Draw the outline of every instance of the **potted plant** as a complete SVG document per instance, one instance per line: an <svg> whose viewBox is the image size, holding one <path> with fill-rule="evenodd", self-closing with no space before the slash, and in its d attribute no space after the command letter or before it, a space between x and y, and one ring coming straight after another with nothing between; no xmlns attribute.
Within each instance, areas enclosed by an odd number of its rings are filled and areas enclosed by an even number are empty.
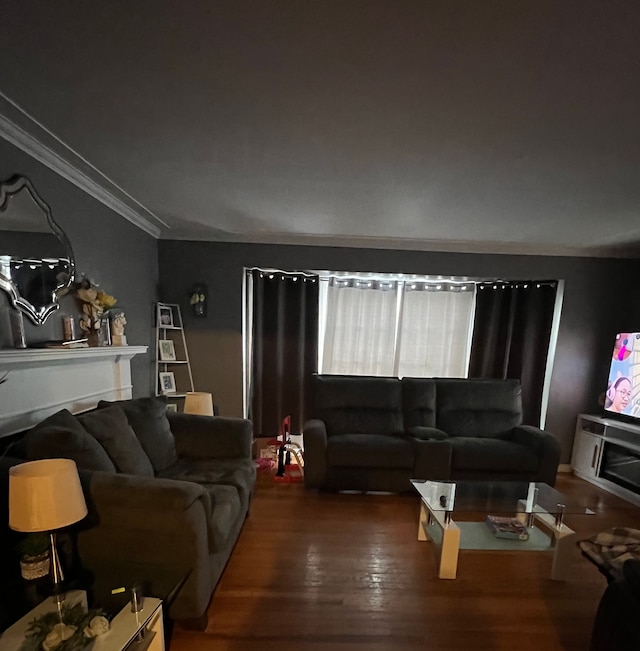
<svg viewBox="0 0 640 651"><path fill-rule="evenodd" d="M18 546L18 550L20 554L20 562L21 574L24 579L31 580L43 577L49 573L50 563L50 549L49 537L44 533L32 533L26 535L21 541Z"/></svg>

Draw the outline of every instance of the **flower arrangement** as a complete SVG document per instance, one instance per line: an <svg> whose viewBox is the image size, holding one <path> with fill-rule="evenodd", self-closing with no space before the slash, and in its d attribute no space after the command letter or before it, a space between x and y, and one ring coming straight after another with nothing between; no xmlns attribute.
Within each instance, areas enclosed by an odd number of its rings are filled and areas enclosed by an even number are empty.
<svg viewBox="0 0 640 651"><path fill-rule="evenodd" d="M99 331L101 326L101 319L117 302L116 298L106 293L100 289L98 285L83 275L79 282L74 283L72 290L73 294L82 304L83 317L79 320L80 327L84 332L88 334Z"/></svg>
<svg viewBox="0 0 640 651"><path fill-rule="evenodd" d="M91 643L92 639L109 631L109 623L101 610L90 610L86 612L80 602L74 605L62 604L60 617L56 611L47 613L33 620L28 627L25 640L18 651L78 651L83 649Z"/></svg>

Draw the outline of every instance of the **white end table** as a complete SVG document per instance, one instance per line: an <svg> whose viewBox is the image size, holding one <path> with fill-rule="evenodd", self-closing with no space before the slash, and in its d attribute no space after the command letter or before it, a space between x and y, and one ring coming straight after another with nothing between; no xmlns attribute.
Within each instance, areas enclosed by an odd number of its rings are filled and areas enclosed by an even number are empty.
<svg viewBox="0 0 640 651"><path fill-rule="evenodd" d="M162 600L145 596L142 610L137 613L132 613L129 603L111 620L110 630L107 634L95 638L92 646L88 647L93 651L165 651L163 620ZM16 651L24 641L28 625L34 618L50 612L57 612L57 606L54 597L49 597L6 630L0 638L0 651ZM74 590L65 594L65 603L72 605L82 602L84 609L88 608L86 591Z"/></svg>

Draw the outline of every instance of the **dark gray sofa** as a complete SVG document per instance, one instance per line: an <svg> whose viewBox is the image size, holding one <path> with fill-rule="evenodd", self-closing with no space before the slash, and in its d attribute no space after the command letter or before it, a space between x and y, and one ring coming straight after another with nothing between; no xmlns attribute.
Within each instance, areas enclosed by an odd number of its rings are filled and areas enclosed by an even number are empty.
<svg viewBox="0 0 640 651"><path fill-rule="evenodd" d="M26 433L11 454L20 458L0 458L0 470L6 490L8 468L25 460L60 457L73 458L78 466L89 510L88 518L72 529L77 532L77 552L82 566L97 571L108 571L111 566L141 567L158 576L178 577L189 572L188 579L171 605L169 613L172 619L191 620L204 624L211 595L224 569L246 518L256 477L256 468L251 456L252 426L248 420L167 413L164 398L143 398L115 403L100 403L97 410L74 416L65 410L56 413Z"/></svg>
<svg viewBox="0 0 640 651"><path fill-rule="evenodd" d="M389 378L358 376L316 375L314 380L315 417L305 423L303 433L305 456L305 486L328 490L372 490L402 492L411 490L410 478L441 480L486 479L539 481L554 486L560 454L560 445L552 435L535 427L523 425L520 386L517 380L496 380L445 378Z"/></svg>

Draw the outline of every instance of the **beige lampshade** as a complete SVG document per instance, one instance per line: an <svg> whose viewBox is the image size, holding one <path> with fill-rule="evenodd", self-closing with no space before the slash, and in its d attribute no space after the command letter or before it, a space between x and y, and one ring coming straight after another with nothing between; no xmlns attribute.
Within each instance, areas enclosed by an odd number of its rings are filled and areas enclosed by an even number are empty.
<svg viewBox="0 0 640 651"><path fill-rule="evenodd" d="M214 415L212 396L211 393L203 392L188 392L186 394L184 406L184 413L212 416Z"/></svg>
<svg viewBox="0 0 640 651"><path fill-rule="evenodd" d="M87 515L87 508L79 478L76 463L68 459L46 459L22 464L9 468L9 525L12 529L23 532L36 532L53 531L77 522Z"/></svg>

